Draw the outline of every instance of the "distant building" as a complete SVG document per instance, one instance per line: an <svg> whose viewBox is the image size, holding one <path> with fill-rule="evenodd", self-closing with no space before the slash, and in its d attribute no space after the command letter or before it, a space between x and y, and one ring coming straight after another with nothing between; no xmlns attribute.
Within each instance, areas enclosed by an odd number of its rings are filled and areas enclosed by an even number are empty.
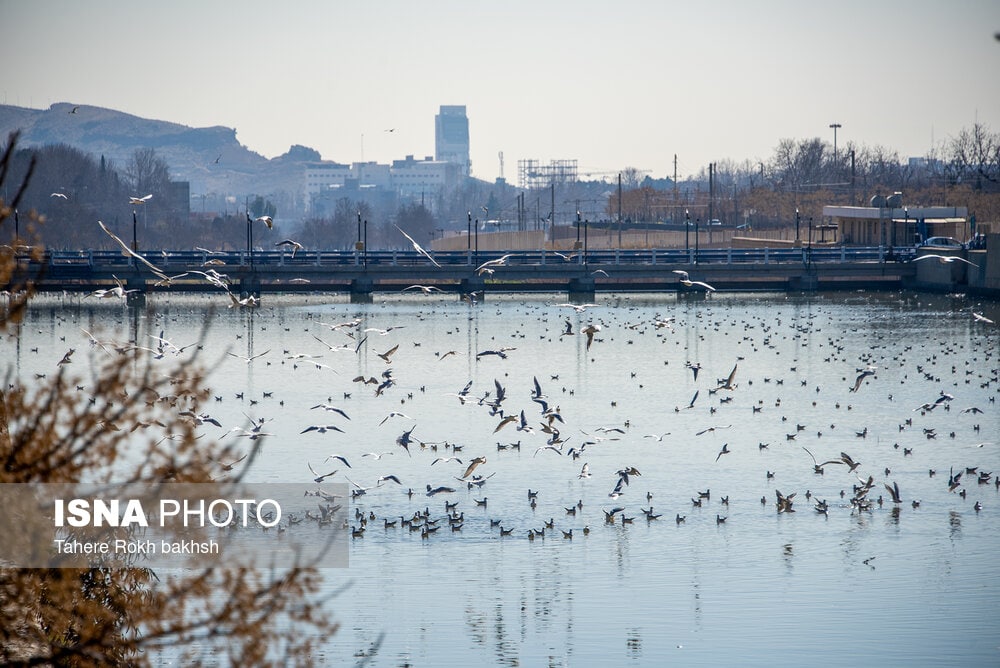
<svg viewBox="0 0 1000 668"><path fill-rule="evenodd" d="M832 219L832 224L837 226L841 242L848 245L885 246L898 246L911 245L927 238L936 236L953 237L962 242L970 235L967 207L925 206L906 207L902 205L902 198L898 193L890 197L878 196L872 198L870 207L843 206L823 206L823 216Z"/></svg>
<svg viewBox="0 0 1000 668"><path fill-rule="evenodd" d="M461 167L453 162L433 160L429 155L423 160L415 160L412 155L408 155L404 160L396 160L392 163L390 173L393 186L401 196L415 196L426 194L436 193L450 189L458 185Z"/></svg>
<svg viewBox="0 0 1000 668"><path fill-rule="evenodd" d="M467 176L471 175L469 124L465 105L441 105L439 113L435 117L435 161L450 162L458 165L460 176Z"/></svg>

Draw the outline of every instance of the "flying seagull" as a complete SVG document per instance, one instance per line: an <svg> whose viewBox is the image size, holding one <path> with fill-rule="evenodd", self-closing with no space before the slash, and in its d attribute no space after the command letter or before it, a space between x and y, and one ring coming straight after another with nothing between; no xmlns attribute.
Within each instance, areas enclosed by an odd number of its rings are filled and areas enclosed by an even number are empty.
<svg viewBox="0 0 1000 668"><path fill-rule="evenodd" d="M98 223L102 230L112 238L121 248L124 254L135 258L146 266L156 275L163 280L168 280L168 276L163 271L134 251L120 238L113 233L105 226L103 222L99 220Z"/></svg>
<svg viewBox="0 0 1000 668"><path fill-rule="evenodd" d="M963 262L977 268L980 266L959 256L947 256L936 254L927 254L914 258L913 261L917 261L932 258L938 259L942 263L952 263L956 261Z"/></svg>
<svg viewBox="0 0 1000 668"><path fill-rule="evenodd" d="M394 225L410 242L415 250L429 260L436 267L440 268L440 266L428 252L424 249L411 237L397 225Z"/></svg>

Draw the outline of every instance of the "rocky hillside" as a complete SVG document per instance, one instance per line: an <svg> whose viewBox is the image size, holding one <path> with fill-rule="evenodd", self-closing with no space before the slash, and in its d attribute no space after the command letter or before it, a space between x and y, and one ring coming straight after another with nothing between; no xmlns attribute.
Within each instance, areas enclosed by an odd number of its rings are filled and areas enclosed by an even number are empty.
<svg viewBox="0 0 1000 668"><path fill-rule="evenodd" d="M57 102L48 109L38 110L0 104L0 141L4 141L12 130L21 130L20 146L66 144L96 156L104 156L123 168L137 148L153 148L169 165L173 179L190 182L192 195L213 194L242 196L247 193L285 191L289 193L302 192L305 163L321 159L319 153L307 147L294 146L285 154L269 160L238 143L234 129L225 127L194 128L164 121L146 119L106 108Z"/></svg>

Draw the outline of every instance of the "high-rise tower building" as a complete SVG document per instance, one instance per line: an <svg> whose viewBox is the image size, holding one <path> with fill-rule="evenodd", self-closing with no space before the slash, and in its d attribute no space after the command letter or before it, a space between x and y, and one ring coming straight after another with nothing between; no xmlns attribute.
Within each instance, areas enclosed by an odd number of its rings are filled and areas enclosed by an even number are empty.
<svg viewBox="0 0 1000 668"><path fill-rule="evenodd" d="M435 160L449 162L459 165L461 175L468 177L471 173L471 167L468 118L465 105L441 105L439 113L435 117Z"/></svg>

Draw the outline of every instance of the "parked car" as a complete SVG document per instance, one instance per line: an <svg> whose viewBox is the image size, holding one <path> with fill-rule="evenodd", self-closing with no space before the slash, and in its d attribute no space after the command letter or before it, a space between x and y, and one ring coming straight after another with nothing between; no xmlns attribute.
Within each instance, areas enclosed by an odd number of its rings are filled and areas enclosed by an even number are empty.
<svg viewBox="0 0 1000 668"><path fill-rule="evenodd" d="M934 247L957 248L961 248L965 247L962 243L951 237L936 236L934 237L930 237L917 245L920 247L925 247L930 246Z"/></svg>

